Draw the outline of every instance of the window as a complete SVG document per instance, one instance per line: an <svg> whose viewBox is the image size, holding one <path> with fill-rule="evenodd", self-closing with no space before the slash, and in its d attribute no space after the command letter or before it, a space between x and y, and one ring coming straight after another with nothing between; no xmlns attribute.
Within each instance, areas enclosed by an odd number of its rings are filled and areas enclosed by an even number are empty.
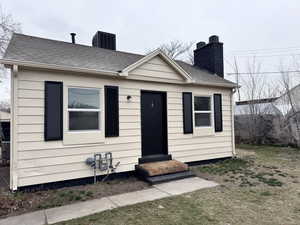
<svg viewBox="0 0 300 225"><path fill-rule="evenodd" d="M87 130L100 130L100 104L99 89L79 88L68 88L68 106L69 128L70 131Z"/></svg>
<svg viewBox="0 0 300 225"><path fill-rule="evenodd" d="M194 113L195 123L195 127L210 127L211 125L211 98L209 97L195 96L194 99Z"/></svg>

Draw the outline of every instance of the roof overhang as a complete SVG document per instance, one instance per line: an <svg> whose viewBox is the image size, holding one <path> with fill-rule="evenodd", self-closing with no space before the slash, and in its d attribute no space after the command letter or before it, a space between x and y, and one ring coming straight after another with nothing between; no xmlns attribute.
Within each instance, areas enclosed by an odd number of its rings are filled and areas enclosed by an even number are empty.
<svg viewBox="0 0 300 225"><path fill-rule="evenodd" d="M119 73L120 76L127 77L130 71L131 71L137 68L148 61L157 56L159 56L168 64L177 72L183 77L187 84L188 83L193 83L193 80L191 76L184 70L172 59L159 49L158 49L154 51L153 51L134 63L128 66L121 71Z"/></svg>
<svg viewBox="0 0 300 225"><path fill-rule="evenodd" d="M14 65L28 67L42 69L56 70L63 71L68 71L82 73L96 74L103 75L118 76L119 73L118 72L102 70L89 69L77 67L65 66L53 64L40 63L27 61L10 60L4 59L0 59L0 63L5 65L6 66L12 66Z"/></svg>
<svg viewBox="0 0 300 225"><path fill-rule="evenodd" d="M190 85L203 86L217 87L228 88L233 89L237 89L238 87L237 85L229 83L228 84L222 83L222 84L214 82L203 82L199 83L195 82Z"/></svg>
<svg viewBox="0 0 300 225"><path fill-rule="evenodd" d="M191 76L180 67L176 62L159 50L153 52L127 67L120 72L103 70L90 69L78 67L65 66L53 64L40 63L28 61L24 61L5 59L0 59L0 64L3 64L8 67L15 65L20 66L33 68L40 69L54 70L61 71L67 71L79 73L84 73L98 75L105 75L117 77L124 77L124 78L128 76L128 72L136 68L140 65L154 57L159 55L177 71L185 78L186 84L194 85L199 86L209 86L229 88L238 88L238 86L233 84L223 84L207 82L198 83L193 80Z"/></svg>

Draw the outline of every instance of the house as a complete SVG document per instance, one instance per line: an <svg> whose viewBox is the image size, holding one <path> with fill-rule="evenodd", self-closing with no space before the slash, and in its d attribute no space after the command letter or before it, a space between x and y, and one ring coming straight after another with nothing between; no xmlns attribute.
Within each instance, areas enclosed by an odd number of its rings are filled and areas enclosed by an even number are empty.
<svg viewBox="0 0 300 225"><path fill-rule="evenodd" d="M235 115L244 115L256 113L257 114L265 114L280 115L285 116L291 113L293 105L293 107L295 111L300 111L300 84L298 84L290 89L289 91L286 91L277 97L265 98L257 99L242 101L238 101L236 102L235 111Z"/></svg>
<svg viewBox="0 0 300 225"><path fill-rule="evenodd" d="M256 99L236 102L235 111L235 131L236 143L242 143L271 144L273 140L274 134L274 127L279 127L279 122L275 119L282 115L280 110L274 105L277 100L277 96L272 98Z"/></svg>
<svg viewBox="0 0 300 225"><path fill-rule="evenodd" d="M300 84L298 84L290 89L289 91L286 91L278 97L274 103L275 106L279 109L282 114L283 115L287 115L291 114L294 109L296 112L300 111Z"/></svg>
<svg viewBox="0 0 300 225"><path fill-rule="evenodd" d="M266 98L243 101L236 102L235 111L235 133L236 137L239 141L237 142L248 140L251 138L251 131L257 135L257 138L264 139L269 139L262 142L267 141L268 144L298 145L300 138L299 133L300 119L299 115L300 105L300 85L298 85L285 92L278 97Z"/></svg>
<svg viewBox="0 0 300 225"><path fill-rule="evenodd" d="M9 112L0 110L0 164L6 165L10 158L10 114Z"/></svg>
<svg viewBox="0 0 300 225"><path fill-rule="evenodd" d="M195 65L173 60L158 49L146 55L133 54L116 50L116 35L98 31L93 38L92 46L75 44L75 33L70 43L14 33L1 63L11 69L12 83L11 96L12 132L10 176L10 188L15 191L18 187L89 177L106 173L107 165L103 160L104 155L94 153L112 153L105 156L109 162L112 155L114 172L135 171L135 166L146 162L175 159L181 162L189 162L228 157L235 155L232 97L236 85L224 79L223 64L223 45L216 36L210 36L209 43L199 42L194 53ZM91 167L98 156L102 166L95 171Z"/></svg>
<svg viewBox="0 0 300 225"><path fill-rule="evenodd" d="M276 108L275 102L277 101L278 97L274 97L272 98L267 98L250 100L242 101L237 101L236 103L235 110L235 114L236 116L240 116L254 114L276 115L280 115L281 113L280 109Z"/></svg>
<svg viewBox="0 0 300 225"><path fill-rule="evenodd" d="M289 89L291 90L287 91L281 95L275 103L276 107L280 110L283 116L284 122L287 127L288 127L290 136L292 137L292 144L298 146L299 148L300 144L300 114L299 116L300 108L300 84L299 84Z"/></svg>

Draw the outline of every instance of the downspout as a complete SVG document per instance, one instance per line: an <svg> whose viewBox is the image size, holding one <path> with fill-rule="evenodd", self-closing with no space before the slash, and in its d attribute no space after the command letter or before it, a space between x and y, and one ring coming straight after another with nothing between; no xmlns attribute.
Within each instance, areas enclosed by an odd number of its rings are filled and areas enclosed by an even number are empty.
<svg viewBox="0 0 300 225"><path fill-rule="evenodd" d="M234 100L233 96L236 92L237 89L235 88L233 88L231 94L231 113L232 119L231 124L232 140L232 149L233 157L236 157L235 144L235 139L234 124Z"/></svg>
<svg viewBox="0 0 300 225"><path fill-rule="evenodd" d="M18 95L17 93L18 81L18 66L16 65L12 65L11 74L11 110L10 133L11 137L10 142L10 188L12 191L16 191L18 186L17 184L18 182L18 153L17 138L18 140L17 133L17 115L18 103L17 99Z"/></svg>

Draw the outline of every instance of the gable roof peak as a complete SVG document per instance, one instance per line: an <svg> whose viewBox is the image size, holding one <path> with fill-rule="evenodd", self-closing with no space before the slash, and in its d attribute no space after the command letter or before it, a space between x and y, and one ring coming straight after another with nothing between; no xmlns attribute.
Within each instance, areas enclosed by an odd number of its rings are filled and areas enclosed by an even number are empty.
<svg viewBox="0 0 300 225"><path fill-rule="evenodd" d="M121 71L119 73L120 76L128 76L128 73L133 70L155 57L159 56L176 71L182 76L187 83L192 83L193 81L192 77L184 70L183 70L179 64L167 55L160 49L159 48L155 50L146 55L142 58L134 63L128 66Z"/></svg>

